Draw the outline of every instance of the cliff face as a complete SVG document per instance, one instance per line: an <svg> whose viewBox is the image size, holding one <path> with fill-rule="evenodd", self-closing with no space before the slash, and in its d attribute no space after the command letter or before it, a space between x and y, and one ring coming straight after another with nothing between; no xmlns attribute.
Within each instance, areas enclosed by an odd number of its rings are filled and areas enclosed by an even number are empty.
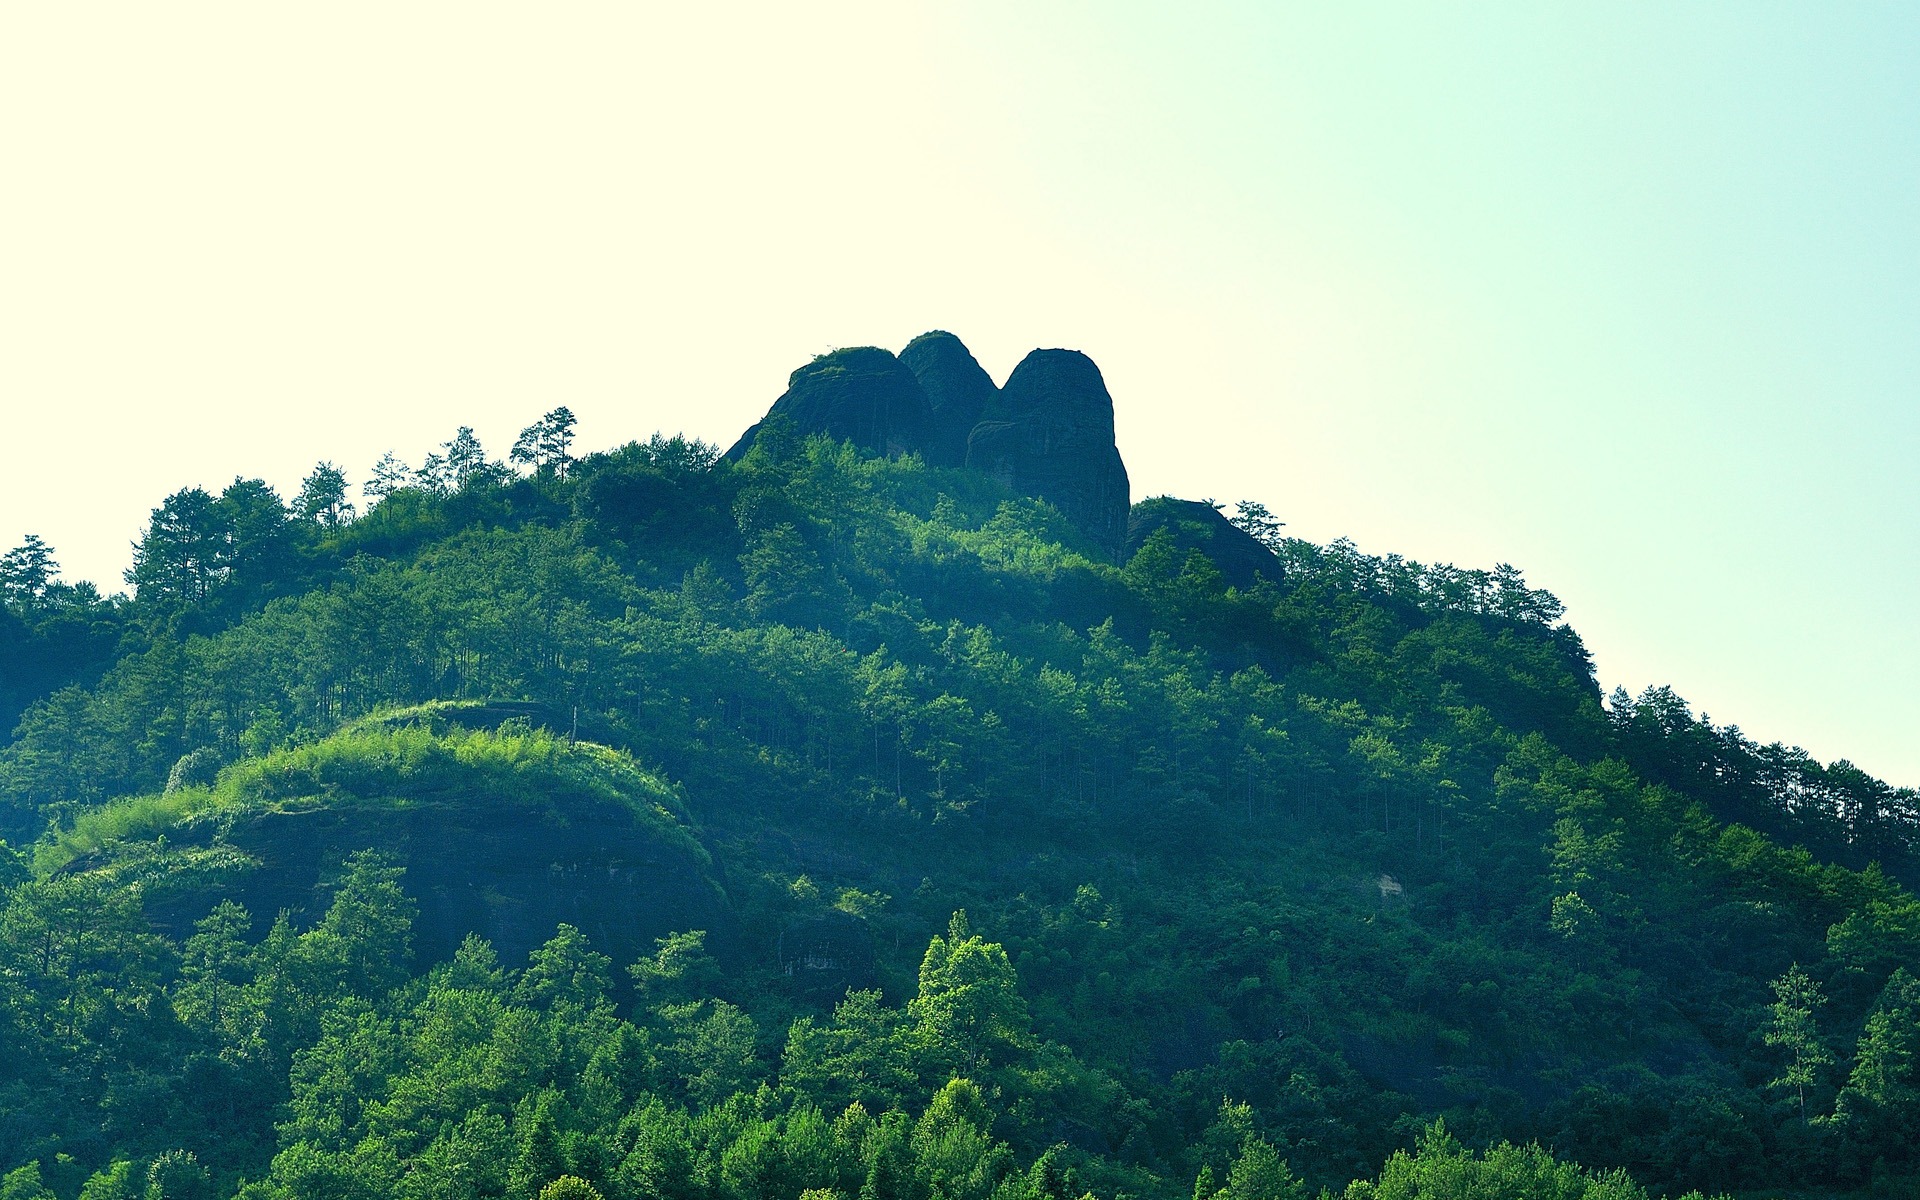
<svg viewBox="0 0 1920 1200"><path fill-rule="evenodd" d="M916 376L931 405L932 424L924 455L931 465L960 468L966 464L968 437L995 401L998 391L990 377L958 337L943 331L933 331L917 337L902 350L900 358Z"/></svg>
<svg viewBox="0 0 1920 1200"><path fill-rule="evenodd" d="M422 963L448 958L470 932L490 941L505 961L517 962L567 922L621 964L653 952L655 940L675 931L704 929L717 949L733 942L733 912L710 861L668 787L615 751L566 739L533 725L551 714L538 703L495 701L433 704L365 719L329 739L235 764L223 773L200 808L149 839L113 844L68 867L125 879L140 877L146 855L171 855L192 866L167 873L177 886L146 890L146 909L157 925L180 937L220 899L239 900L260 923L285 910L303 927L327 910L342 862L356 852L375 848L405 872L401 884L419 907L414 927L415 953Z"/></svg>
<svg viewBox="0 0 1920 1200"><path fill-rule="evenodd" d="M263 813L236 823L225 839L261 864L237 883L233 895L257 915L290 908L312 920L326 907L322 885L346 854L376 846L406 868L404 887L420 906L413 933L420 961L447 959L470 931L488 940L506 962L517 962L548 939L562 921L580 929L600 951L625 964L652 952L654 940L681 929L708 929L718 943L730 932L731 921L722 896L702 864L682 848L655 838L618 805L581 806L563 815L474 805L448 804L384 811L333 809Z"/></svg>
<svg viewBox="0 0 1920 1200"><path fill-rule="evenodd" d="M148 897L148 913L158 927L183 938L217 900L236 899L261 923L285 909L301 927L324 913L340 863L353 852L375 847L406 871L402 885L419 906L413 932L416 960L423 963L448 959L470 932L489 940L505 962L517 962L553 936L558 923L572 924L619 964L653 952L654 940L676 931L705 928L717 949L732 942L733 914L709 867L696 854L643 828L619 804L571 805L564 812L538 811L532 806L444 802L400 808L326 807L246 814L221 831L178 829L169 838L177 846L206 840L246 857L224 871L217 888L191 888Z"/></svg>
<svg viewBox="0 0 1920 1200"><path fill-rule="evenodd" d="M1262 576L1279 583L1283 574L1280 561L1269 549L1244 530L1236 526L1209 503L1156 496L1133 506L1129 517L1126 554L1129 559L1152 535L1165 529L1182 559L1196 548L1217 567L1228 583L1243 590L1252 588Z"/></svg>
<svg viewBox="0 0 1920 1200"><path fill-rule="evenodd" d="M914 372L887 350L870 347L835 350L792 372L787 390L769 410L768 417L747 431L724 456L733 461L744 455L768 419L785 417L800 436L823 434L847 441L872 454L893 455L922 451L928 445L933 423L933 409Z"/></svg>
<svg viewBox="0 0 1920 1200"><path fill-rule="evenodd" d="M1125 550L1130 496L1127 472L1116 446L1113 403L1096 364L1076 350L1034 350L1016 367L1000 394L1000 419L980 422L969 436L967 465L1002 480L1015 490L1051 502L1113 558Z"/></svg>

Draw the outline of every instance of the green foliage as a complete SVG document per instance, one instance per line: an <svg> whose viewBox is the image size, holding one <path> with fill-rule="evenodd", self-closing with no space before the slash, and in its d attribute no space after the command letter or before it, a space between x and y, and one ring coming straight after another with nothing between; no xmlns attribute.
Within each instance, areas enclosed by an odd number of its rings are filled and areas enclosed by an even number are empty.
<svg viewBox="0 0 1920 1200"><path fill-rule="evenodd" d="M1470 572L1282 538L1273 514L1247 503L1238 523L1279 558L1280 574L1234 588L1205 544L1159 535L1113 566L1054 510L977 474L876 457L769 422L737 462L677 436L574 458L571 412L556 408L527 431L517 477L463 430L412 471L394 458L375 506L356 517L337 472L317 469L291 509L256 481L171 495L148 522L130 601L66 590L37 542L0 563L0 712L25 712L0 766L0 854L0 1157L25 1193L131 1198L163 1160L161 1195L659 1200L1080 1200L1080 1196L1274 1200L1308 1194L1633 1196L1698 1188L1898 1189L1915 1178L1920 1041L1914 794L1699 720L1669 691L1601 703L1586 653L1553 599L1507 567ZM241 853L233 831L267 818L395 830L458 861L457 829L639 830L716 880L712 903L638 961L586 913L510 964L479 936L432 943L414 925L459 889L412 891L399 845L321 862L319 891L288 895L271 855ZM565 889L565 867L541 882L477 880L470 922L512 929L530 888ZM624 885L650 896L660 876L641 862Z"/></svg>
<svg viewBox="0 0 1920 1200"><path fill-rule="evenodd" d="M54 1200L55 1194L43 1183L39 1162L35 1161L6 1173L0 1180L0 1200Z"/></svg>
<svg viewBox="0 0 1920 1200"><path fill-rule="evenodd" d="M1030 1043L1030 1019L1017 988L1014 970L1003 948L971 933L964 910L953 914L946 937L934 937L921 963L918 992L907 1008L917 1025L916 1036L924 1051L956 1071L974 1072L1009 1062Z"/></svg>
<svg viewBox="0 0 1920 1200"><path fill-rule="evenodd" d="M1895 971L1874 1004L1856 1047L1851 1074L1836 1100L1834 1122L1843 1141L1843 1155L1850 1169L1860 1174L1876 1163L1911 1166L1920 1154L1920 983L1904 967Z"/></svg>
<svg viewBox="0 0 1920 1200"><path fill-rule="evenodd" d="M538 1200L603 1200L600 1192L594 1188L592 1184L577 1176L564 1175L557 1178L540 1190Z"/></svg>
<svg viewBox="0 0 1920 1200"><path fill-rule="evenodd" d="M1802 1121L1806 1120L1806 1089L1818 1082L1820 1068L1832 1062L1817 1027L1815 1012L1826 1001L1818 986L1795 962L1785 975L1771 983L1777 1001L1770 1007L1771 1019L1763 1035L1766 1045L1780 1047L1790 1056L1785 1070L1770 1086L1794 1089Z"/></svg>
<svg viewBox="0 0 1920 1200"><path fill-rule="evenodd" d="M138 1200L141 1192L135 1181L136 1177L133 1163L125 1159L116 1159L103 1169L88 1178L79 1193L79 1200Z"/></svg>
<svg viewBox="0 0 1920 1200"><path fill-rule="evenodd" d="M213 1189L209 1173L189 1150L169 1150L155 1158L148 1168L144 1200L211 1200Z"/></svg>
<svg viewBox="0 0 1920 1200"><path fill-rule="evenodd" d="M643 959L630 966L629 971L643 1000L654 1006L693 1003L713 993L721 982L720 966L706 948L706 930L694 930L670 935L656 941L657 951L651 959Z"/></svg>
<svg viewBox="0 0 1920 1200"><path fill-rule="evenodd" d="M1621 1173L1590 1173L1573 1164L1559 1161L1538 1145L1520 1146L1502 1142L1480 1155L1466 1148L1439 1122L1422 1134L1416 1152L1398 1151L1388 1160L1377 1181L1356 1181L1345 1193L1349 1200L1473 1200L1480 1197L1524 1197L1528 1200L1647 1200L1648 1193Z"/></svg>

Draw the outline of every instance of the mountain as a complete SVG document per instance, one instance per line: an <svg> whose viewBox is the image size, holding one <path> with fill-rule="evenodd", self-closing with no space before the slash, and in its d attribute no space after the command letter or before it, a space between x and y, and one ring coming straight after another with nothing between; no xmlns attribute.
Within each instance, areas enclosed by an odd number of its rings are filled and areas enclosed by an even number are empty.
<svg viewBox="0 0 1920 1200"><path fill-rule="evenodd" d="M131 598L60 586L33 544L0 558L0 691L21 715L0 764L0 1192L11 1197L601 1197L623 1200L1032 1200L1506 1195L1897 1194L1920 1184L1920 925L1915 793L1706 722L1669 690L1605 697L1559 603L1512 568L1431 566L1283 537L1264 507L1156 497L1131 505L1106 382L1085 354L1036 350L998 387L953 335L933 332L901 350L843 349L809 363L732 451L663 436L577 457L564 407L530 426L512 465L489 462L465 430L355 513L324 463L290 504L255 480L165 497L139 544Z"/></svg>

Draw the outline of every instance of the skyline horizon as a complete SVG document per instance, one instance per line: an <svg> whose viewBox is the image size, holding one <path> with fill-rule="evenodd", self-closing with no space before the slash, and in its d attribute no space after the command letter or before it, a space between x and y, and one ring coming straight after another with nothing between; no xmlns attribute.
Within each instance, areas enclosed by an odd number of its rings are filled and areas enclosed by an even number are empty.
<svg viewBox="0 0 1920 1200"><path fill-rule="evenodd" d="M468 424L496 451L556 403L574 408L586 446L678 430L725 444L764 412L797 364L843 341L897 348L929 327L957 333L997 381L1035 344L1083 349L1106 374L1135 494L1261 500L1298 536L1431 562L1514 563L1563 600L1610 686L1669 685L1716 719L1907 785L1920 784L1920 624L1919 344L1920 12L1615 8L1600 11L1329 9L1225 0L1176 13L1139 5L981 3L958 10L857 0L817 12L640 11L595 0L559 15L349 2L310 14L219 1L184 11L16 9L0 17L0 140L25 184L0 197L0 383L12 453L0 478L0 550L40 533L69 572L113 591L149 510L177 488L259 476L287 495L318 459L363 475L388 447L413 461Z"/></svg>

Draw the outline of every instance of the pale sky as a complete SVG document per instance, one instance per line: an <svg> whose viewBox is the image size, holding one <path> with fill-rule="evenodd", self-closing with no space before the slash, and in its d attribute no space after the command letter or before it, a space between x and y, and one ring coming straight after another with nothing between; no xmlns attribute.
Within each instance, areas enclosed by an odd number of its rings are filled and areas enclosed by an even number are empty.
<svg viewBox="0 0 1920 1200"><path fill-rule="evenodd" d="M148 510L174 489L260 475L289 495L319 458L360 476L389 447L413 462L468 423L496 454L545 409L570 405L588 450L665 430L730 444L813 353L952 329L999 380L1035 345L1084 349L1106 373L1136 494L1263 500L1301 537L1471 566L1510 560L1565 601L1608 686L1669 683L1718 721L1919 784L1920 405L1920 10L1908 5L1181 5L982 3L960 5L270 4L0 4L0 549L39 532L67 570L115 589Z"/></svg>

